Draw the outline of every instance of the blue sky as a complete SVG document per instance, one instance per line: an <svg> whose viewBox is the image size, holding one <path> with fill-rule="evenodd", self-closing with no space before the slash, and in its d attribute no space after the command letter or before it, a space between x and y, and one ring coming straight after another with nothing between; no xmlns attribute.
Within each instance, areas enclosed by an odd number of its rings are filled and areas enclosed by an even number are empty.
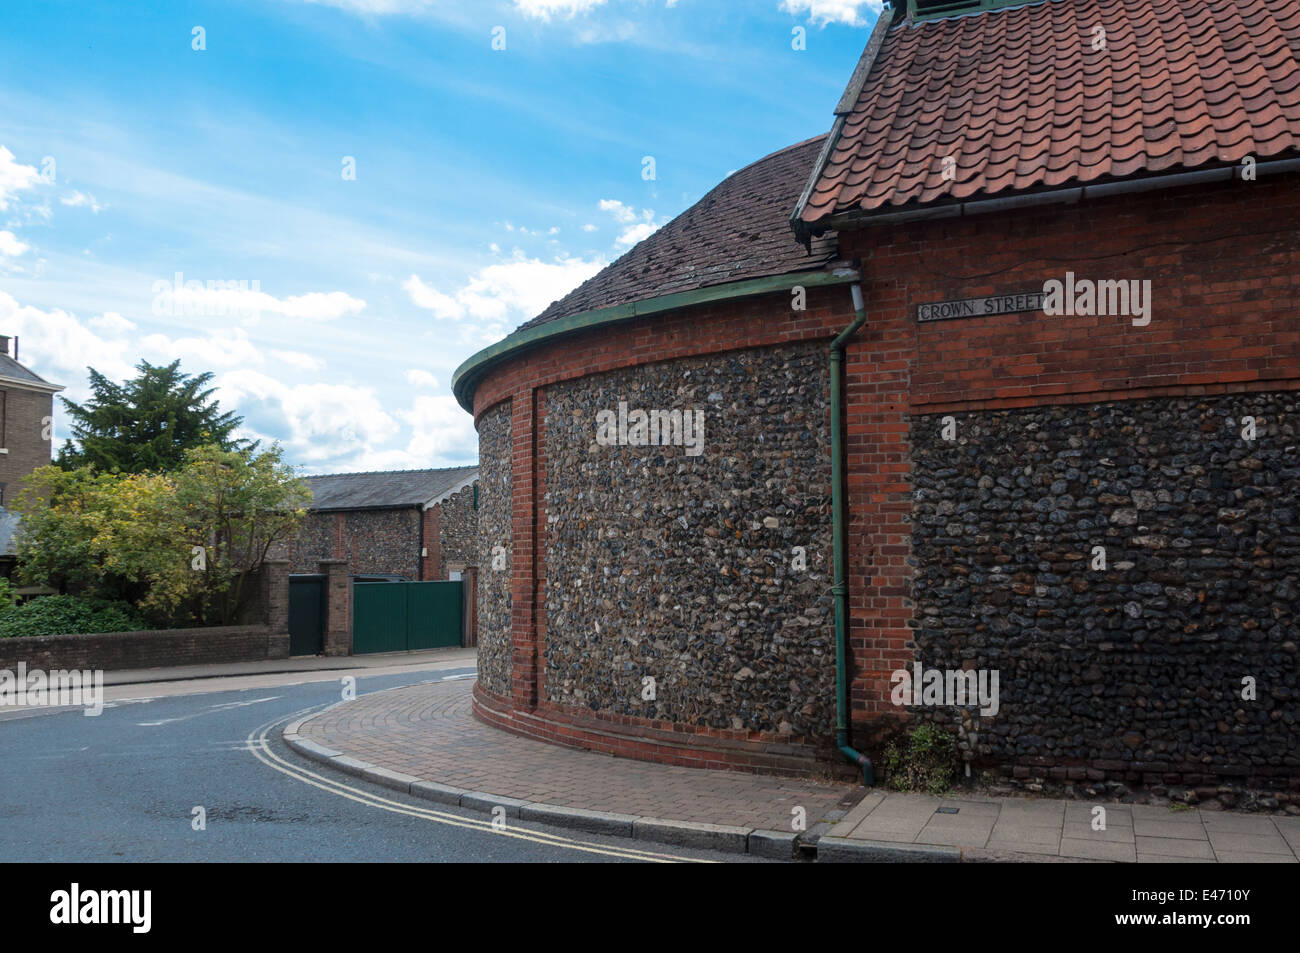
<svg viewBox="0 0 1300 953"><path fill-rule="evenodd" d="M244 416L249 434L283 444L291 461L309 473L457 465L477 458L473 422L450 395L450 374L463 359L506 334L697 200L730 172L786 145L823 133L876 17L879 0L244 0L221 3L10 0L0 14L0 334L19 335L22 362L78 400L86 395L86 365L122 380L141 359L215 373L222 405ZM168 296L178 274L205 289ZM792 49L795 27L805 30L806 50ZM654 157L655 179L642 178L644 156ZM59 412L55 439L69 432Z"/></svg>

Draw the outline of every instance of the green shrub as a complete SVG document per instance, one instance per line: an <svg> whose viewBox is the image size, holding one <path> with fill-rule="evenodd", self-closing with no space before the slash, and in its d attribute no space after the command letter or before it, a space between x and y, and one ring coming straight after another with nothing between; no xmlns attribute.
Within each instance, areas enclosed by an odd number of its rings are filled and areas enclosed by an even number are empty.
<svg viewBox="0 0 1300 953"><path fill-rule="evenodd" d="M9 579L4 577L0 577L0 614L4 613L12 609L16 606L16 595Z"/></svg>
<svg viewBox="0 0 1300 953"><path fill-rule="evenodd" d="M890 742L885 749L883 762L888 786L900 791L920 791L939 796L949 791L960 767L955 737L929 724L921 724L911 731L906 738Z"/></svg>
<svg viewBox="0 0 1300 953"><path fill-rule="evenodd" d="M141 615L130 603L64 595L53 595L36 598L25 604L0 613L0 638L68 634L133 631L149 628Z"/></svg>

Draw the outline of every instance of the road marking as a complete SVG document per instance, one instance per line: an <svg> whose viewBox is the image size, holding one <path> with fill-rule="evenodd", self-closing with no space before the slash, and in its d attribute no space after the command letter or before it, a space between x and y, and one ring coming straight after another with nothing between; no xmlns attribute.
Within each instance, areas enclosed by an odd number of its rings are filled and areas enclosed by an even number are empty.
<svg viewBox="0 0 1300 953"><path fill-rule="evenodd" d="M141 727L152 727L190 719L209 713L229 710L241 707L245 707L279 698L283 696L271 696L247 701L224 703L211 706L206 710L172 718L168 718L146 723L136 723Z"/></svg>
<svg viewBox="0 0 1300 953"><path fill-rule="evenodd" d="M270 767L299 781L368 806L423 819L448 826L460 827L577 851L656 863L686 862L691 863L717 863L711 861L660 852L610 846L539 831L508 827L503 830L493 829L491 821L466 818L440 811L407 805L299 767L276 755L267 741L269 730L314 709L308 708L253 729L248 738L250 749L257 759Z"/></svg>

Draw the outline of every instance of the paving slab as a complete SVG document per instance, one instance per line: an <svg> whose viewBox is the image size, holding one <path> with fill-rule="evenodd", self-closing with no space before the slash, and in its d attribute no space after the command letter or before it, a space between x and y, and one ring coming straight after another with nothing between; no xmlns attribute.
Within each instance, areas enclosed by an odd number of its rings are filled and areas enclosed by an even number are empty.
<svg viewBox="0 0 1300 953"><path fill-rule="evenodd" d="M1059 854L1064 856L1121 862L1136 862L1136 849L1132 843L1121 843L1093 840L1076 839L1063 837L1060 844Z"/></svg>
<svg viewBox="0 0 1300 953"><path fill-rule="evenodd" d="M1143 853L1199 858L1209 860L1216 859L1208 840L1182 839L1136 835L1136 849Z"/></svg>
<svg viewBox="0 0 1300 953"><path fill-rule="evenodd" d="M1209 842L1216 852L1227 851L1282 854L1288 856L1293 856L1291 849L1287 842L1278 834L1266 835L1244 834L1239 832L1211 831L1209 833Z"/></svg>
<svg viewBox="0 0 1300 953"><path fill-rule="evenodd" d="M1294 855L1285 855L1274 853L1257 853L1245 851L1227 851L1216 851L1217 860L1222 863L1300 863Z"/></svg>
<svg viewBox="0 0 1300 953"><path fill-rule="evenodd" d="M1206 839L1205 827L1198 816L1187 820L1156 820L1144 817L1135 817L1133 827L1134 833L1140 836Z"/></svg>

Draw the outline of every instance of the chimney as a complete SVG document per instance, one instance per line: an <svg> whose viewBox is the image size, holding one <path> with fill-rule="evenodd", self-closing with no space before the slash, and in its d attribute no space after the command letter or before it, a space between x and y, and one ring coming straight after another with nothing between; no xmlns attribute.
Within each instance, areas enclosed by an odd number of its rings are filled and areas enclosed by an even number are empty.
<svg viewBox="0 0 1300 953"><path fill-rule="evenodd" d="M0 355L5 355L6 357L9 353L9 348L10 336L6 335L0 335Z"/></svg>

